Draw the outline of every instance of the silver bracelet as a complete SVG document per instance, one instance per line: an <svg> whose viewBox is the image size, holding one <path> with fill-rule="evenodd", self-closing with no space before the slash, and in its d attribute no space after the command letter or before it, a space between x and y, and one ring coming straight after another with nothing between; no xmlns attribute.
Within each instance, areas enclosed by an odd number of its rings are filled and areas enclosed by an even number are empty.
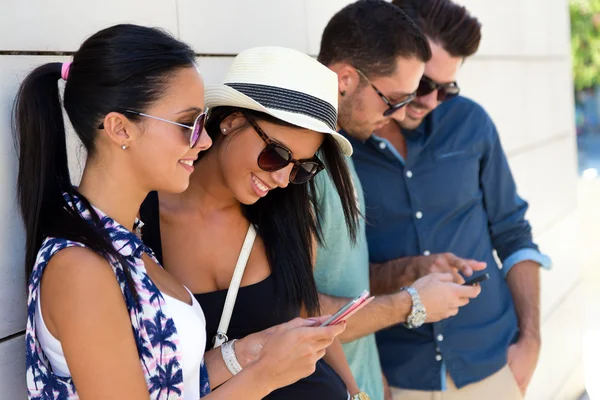
<svg viewBox="0 0 600 400"><path fill-rule="evenodd" d="M221 347L221 354L227 368L234 377L238 373L243 369L239 363L235 353L234 344L236 341L236 339L224 343Z"/></svg>

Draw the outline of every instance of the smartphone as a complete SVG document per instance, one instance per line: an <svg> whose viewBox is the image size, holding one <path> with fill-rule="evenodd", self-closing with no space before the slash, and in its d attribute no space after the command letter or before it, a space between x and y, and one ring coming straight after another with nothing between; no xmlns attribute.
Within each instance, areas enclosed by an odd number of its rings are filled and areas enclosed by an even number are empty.
<svg viewBox="0 0 600 400"><path fill-rule="evenodd" d="M336 324L346 320L355 313L362 308L367 304L375 298L373 296L369 297L369 293L366 289L358 296L342 307L333 315L327 320L320 325L322 327Z"/></svg>
<svg viewBox="0 0 600 400"><path fill-rule="evenodd" d="M463 285L468 286L473 286L478 284L490 278L490 275L487 273L483 273L485 274L480 275L469 280L464 283Z"/></svg>

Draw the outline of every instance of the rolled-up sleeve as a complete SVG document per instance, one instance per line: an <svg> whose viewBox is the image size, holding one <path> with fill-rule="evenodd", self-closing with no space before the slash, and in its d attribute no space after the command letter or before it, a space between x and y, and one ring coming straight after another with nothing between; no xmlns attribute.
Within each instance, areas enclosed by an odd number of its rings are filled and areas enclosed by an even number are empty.
<svg viewBox="0 0 600 400"><path fill-rule="evenodd" d="M494 248L503 265L504 277L512 267L518 263L527 260L536 262L547 269L551 266L551 259L540 252L532 237L531 227L525 216L529 204L518 195L516 185L494 124L489 118L482 127L483 133L489 139L481 163L480 181L484 198L484 203L488 216L489 230Z"/></svg>

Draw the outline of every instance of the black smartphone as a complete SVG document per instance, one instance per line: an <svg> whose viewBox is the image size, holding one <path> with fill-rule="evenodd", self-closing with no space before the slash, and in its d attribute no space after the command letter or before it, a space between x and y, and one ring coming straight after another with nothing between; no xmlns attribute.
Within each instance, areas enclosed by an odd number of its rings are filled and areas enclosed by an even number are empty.
<svg viewBox="0 0 600 400"><path fill-rule="evenodd" d="M464 283L463 285L469 286L473 286L478 284L490 278L490 275L487 273L483 273L485 274L480 275L469 280Z"/></svg>

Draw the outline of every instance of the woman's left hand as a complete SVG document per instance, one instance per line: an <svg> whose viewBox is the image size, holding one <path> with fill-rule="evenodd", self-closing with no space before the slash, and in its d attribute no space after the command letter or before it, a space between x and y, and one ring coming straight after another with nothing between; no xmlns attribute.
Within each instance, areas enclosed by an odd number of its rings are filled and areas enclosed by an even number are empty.
<svg viewBox="0 0 600 400"><path fill-rule="evenodd" d="M236 341L234 346L236 357L242 368L244 368L251 363L259 358L264 344L272 334L276 327L271 327L271 328L255 333L249 335Z"/></svg>

